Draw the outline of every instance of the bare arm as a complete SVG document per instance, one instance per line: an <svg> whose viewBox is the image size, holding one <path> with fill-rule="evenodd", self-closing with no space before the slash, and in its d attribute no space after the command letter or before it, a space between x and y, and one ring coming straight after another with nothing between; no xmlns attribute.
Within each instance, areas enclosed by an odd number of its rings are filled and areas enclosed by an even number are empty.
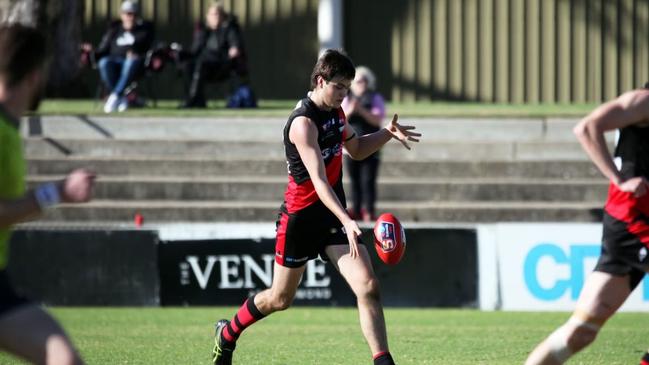
<svg viewBox="0 0 649 365"><path fill-rule="evenodd" d="M41 206L38 202L36 196L35 191L31 191L21 198L13 200L0 200L0 227L6 227L35 218L42 212ZM95 177L94 173L81 169L74 171L67 176L66 179L55 184L59 194L61 202L72 203L77 203L86 202L90 200Z"/></svg>
<svg viewBox="0 0 649 365"><path fill-rule="evenodd" d="M354 136L345 142L345 148L351 157L356 160L362 160L373 154L391 139L394 138L398 140L403 144L405 148L410 149L407 141L418 142L421 134L413 132L414 126L403 126L397 123L398 117L395 113L391 122L386 126L377 132L362 136ZM353 128L346 124L346 135L351 137L354 133Z"/></svg>
<svg viewBox="0 0 649 365"><path fill-rule="evenodd" d="M0 227L4 228L22 222L29 220L33 218L41 213L41 209L34 196L33 192L30 192L21 198L14 200L0 200Z"/></svg>
<svg viewBox="0 0 649 365"><path fill-rule="evenodd" d="M624 94L612 101L605 103L597 108L577 124L573 130L582 146L590 158L607 179L624 191L633 192L640 195L645 194L637 189L645 189L636 178L624 181L616 167L607 146L604 133L608 131L647 121L649 117L649 91L636 90Z"/></svg>
<svg viewBox="0 0 649 365"><path fill-rule="evenodd" d="M350 246L350 253L352 257L358 256L358 244L357 237L361 232L356 223L349 216L343 207L332 188L329 184L326 175L324 162L317 141L318 132L313 122L305 117L295 118L290 128L289 136L290 141L296 145L299 155L307 170L316 192L318 196L323 203L339 220L345 227Z"/></svg>

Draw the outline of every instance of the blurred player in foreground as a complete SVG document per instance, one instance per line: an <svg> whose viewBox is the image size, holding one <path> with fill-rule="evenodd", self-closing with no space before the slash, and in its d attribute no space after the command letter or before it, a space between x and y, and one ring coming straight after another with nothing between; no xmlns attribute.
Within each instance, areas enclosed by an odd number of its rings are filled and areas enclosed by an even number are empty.
<svg viewBox="0 0 649 365"><path fill-rule="evenodd" d="M551 364L562 364L572 356L593 342L602 326L620 307L649 270L649 197L648 191L649 167L649 88L632 90L597 108L580 122L573 130L589 157L610 182L608 197L604 210L602 249L599 261L585 283L573 313L568 321L537 346L526 361L526 365ZM615 160L610 156L603 133L619 128L619 138L615 152ZM649 354L645 353L641 365L649 365Z"/></svg>
<svg viewBox="0 0 649 365"><path fill-rule="evenodd" d="M36 110L41 96L45 78L47 52L45 37L34 29L19 25L0 26L0 304L0 348L35 364L79 364L83 363L62 328L41 308L16 294L6 273L11 226L34 217L47 208L61 202L84 202L90 199L94 176L83 170L77 170L68 175L64 181L44 184L26 193L25 182L26 169L19 129L20 119L27 110Z"/></svg>
<svg viewBox="0 0 649 365"><path fill-rule="evenodd" d="M271 287L246 300L231 321L223 320L217 322L213 364L231 364L233 351L238 338L244 329L273 312L286 309L291 305L307 262L320 256L333 264L350 286L357 298L361 328L370 348L375 364L382 365L394 364L388 347L385 323L377 279L373 271L366 247L358 242L361 232L355 221L350 218L345 209L345 197L342 185L342 153L343 146L352 158L361 160L372 154L393 138L398 140L408 149L407 141L417 142L420 134L412 132L413 127L398 124L396 115L386 127L373 134L358 136L346 120L341 104L348 92L355 73L355 68L351 60L340 51L328 50L318 59L311 76L312 90L306 98L301 100L289 118L284 129L284 145L289 168L289 181L277 226L274 273Z"/></svg>

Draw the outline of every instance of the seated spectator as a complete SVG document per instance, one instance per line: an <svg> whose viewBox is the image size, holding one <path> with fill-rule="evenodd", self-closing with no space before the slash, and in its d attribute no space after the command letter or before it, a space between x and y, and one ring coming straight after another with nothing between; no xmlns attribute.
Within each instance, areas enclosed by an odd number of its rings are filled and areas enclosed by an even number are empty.
<svg viewBox="0 0 649 365"><path fill-rule="evenodd" d="M126 87L143 72L146 53L151 48L154 37L153 24L140 18L137 2L127 0L121 3L120 12L121 20L112 23L95 51L95 57L98 61L98 67L102 81L110 93L104 106L104 112L109 113L117 111L125 111L128 107L128 100L124 94ZM92 50L92 46L84 43L82 50L88 52Z"/></svg>
<svg viewBox="0 0 649 365"><path fill-rule="evenodd" d="M376 79L373 73L369 68L362 66L357 66L355 77L352 82L349 95L343 100L342 107L350 124L359 136L373 133L380 130L385 114L384 98L376 91ZM352 206L350 210L350 216L354 219L361 219L366 222L376 219L375 207L377 184L377 178L380 160L379 151L361 161L356 161L346 157L346 163L351 182L352 192Z"/></svg>
<svg viewBox="0 0 649 365"><path fill-rule="evenodd" d="M240 28L236 17L227 13L220 2L213 2L207 10L205 24L200 23L194 33L191 51L186 55L189 59L185 65L186 87L186 98L181 107L190 108L206 108L206 101L204 93L204 86L206 82L211 81L218 82L227 80L234 74L239 77L240 82L247 83L248 71L243 41Z"/></svg>

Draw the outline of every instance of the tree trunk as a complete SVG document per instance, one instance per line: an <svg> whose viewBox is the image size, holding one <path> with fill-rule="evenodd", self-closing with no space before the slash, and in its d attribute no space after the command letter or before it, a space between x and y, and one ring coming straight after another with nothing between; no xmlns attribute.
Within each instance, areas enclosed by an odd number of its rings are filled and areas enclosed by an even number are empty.
<svg viewBox="0 0 649 365"><path fill-rule="evenodd" d="M50 70L47 88L49 96L60 96L64 87L76 76L79 66L79 47L81 36L83 5L83 0L0 0L0 24L9 23L19 23L40 28L48 38L51 54Z"/></svg>

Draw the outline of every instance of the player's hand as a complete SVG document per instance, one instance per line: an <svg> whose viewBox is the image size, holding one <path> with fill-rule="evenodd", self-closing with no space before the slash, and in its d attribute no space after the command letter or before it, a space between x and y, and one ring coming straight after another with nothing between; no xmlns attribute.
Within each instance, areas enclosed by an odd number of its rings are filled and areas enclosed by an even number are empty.
<svg viewBox="0 0 649 365"><path fill-rule="evenodd" d="M80 49L85 52L91 52L93 51L93 47L92 44L88 43L83 43L80 45Z"/></svg>
<svg viewBox="0 0 649 365"><path fill-rule="evenodd" d="M354 259L359 256L358 241L358 237L362 233L359 227L355 221L350 218L344 225L345 232L347 236L350 248L350 256Z"/></svg>
<svg viewBox="0 0 649 365"><path fill-rule="evenodd" d="M411 132L416 128L413 126L405 126L401 125L397 122L398 118L398 114L394 114L392 121L384 128L389 131L393 138L397 139L403 144L405 148L409 150L411 149L407 141L415 142L419 142L419 138L416 137L421 137L421 133Z"/></svg>
<svg viewBox="0 0 649 365"><path fill-rule="evenodd" d="M80 203L89 201L92 197L92 193L96 176L94 173L84 169L77 169L70 173L65 180L61 182L61 198L62 202L71 203Z"/></svg>
<svg viewBox="0 0 649 365"><path fill-rule="evenodd" d="M126 54L126 58L132 60L139 59L137 58L141 57L132 50L127 50Z"/></svg>
<svg viewBox="0 0 649 365"><path fill-rule="evenodd" d="M624 192L633 193L636 198L638 198L646 194L648 189L649 182L643 177L633 177L623 182L619 185L619 189Z"/></svg>
<svg viewBox="0 0 649 365"><path fill-rule="evenodd" d="M233 59L239 56L240 56L240 51L238 47L236 47L232 46L234 47L230 47L228 51L228 55L230 59Z"/></svg>
<svg viewBox="0 0 649 365"><path fill-rule="evenodd" d="M182 51L183 48L182 45L176 42L172 42L169 46L170 49L177 52Z"/></svg>

